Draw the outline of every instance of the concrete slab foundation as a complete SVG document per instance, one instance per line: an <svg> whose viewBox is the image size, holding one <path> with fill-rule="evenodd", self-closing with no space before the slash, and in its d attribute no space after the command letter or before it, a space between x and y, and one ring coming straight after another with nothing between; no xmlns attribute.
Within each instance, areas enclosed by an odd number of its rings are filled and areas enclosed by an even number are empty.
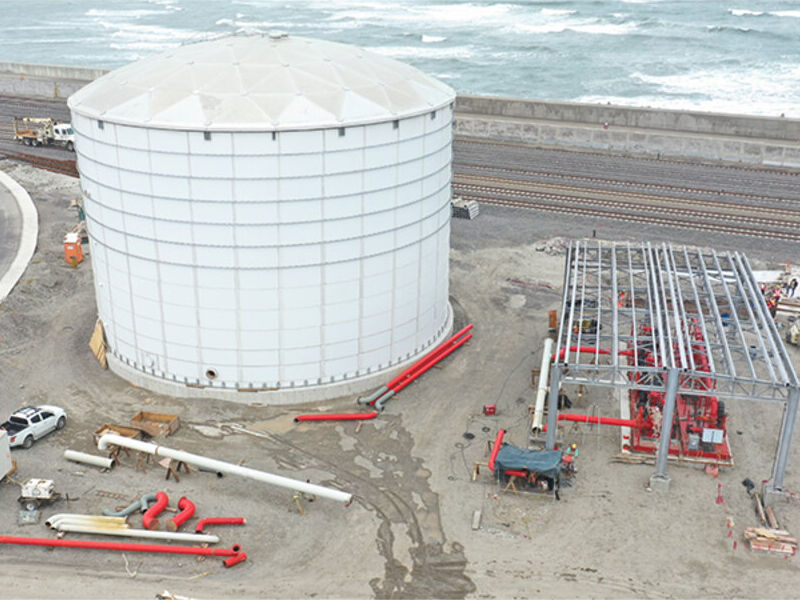
<svg viewBox="0 0 800 600"><path fill-rule="evenodd" d="M670 479L669 475L663 475L656 473L651 475L649 482L649 486L651 490L662 493L666 493L669 489Z"/></svg>

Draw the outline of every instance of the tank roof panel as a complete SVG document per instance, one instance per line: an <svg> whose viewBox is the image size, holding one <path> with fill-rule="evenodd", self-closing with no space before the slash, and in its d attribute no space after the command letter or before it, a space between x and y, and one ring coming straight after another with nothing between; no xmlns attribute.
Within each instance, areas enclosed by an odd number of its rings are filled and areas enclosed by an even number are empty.
<svg viewBox="0 0 800 600"><path fill-rule="evenodd" d="M456 98L453 89L414 67L355 46L295 36L260 35L237 35L182 46L114 70L84 87L69 98L70 109L87 117L117 123L156 128L213 131L271 131L331 128L389 121L426 113L450 104Z"/></svg>

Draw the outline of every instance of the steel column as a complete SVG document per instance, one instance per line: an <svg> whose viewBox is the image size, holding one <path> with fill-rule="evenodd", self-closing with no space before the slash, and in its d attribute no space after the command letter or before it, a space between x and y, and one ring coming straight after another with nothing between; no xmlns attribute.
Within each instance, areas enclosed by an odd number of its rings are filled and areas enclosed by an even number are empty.
<svg viewBox="0 0 800 600"><path fill-rule="evenodd" d="M663 416L659 438L659 445L656 463L656 468L653 477L668 481L669 477L666 469L668 456L677 395L681 370L676 368L671 368L667 370L666 383L666 388L664 400L665 404L662 412Z"/></svg>
<svg viewBox="0 0 800 600"><path fill-rule="evenodd" d="M785 469L787 464L793 431L797 416L798 410L798 402L800 399L800 390L796 388L791 390L785 406L777 451L773 468L772 477L769 483L769 487L771 491L782 492L783 488Z"/></svg>
<svg viewBox="0 0 800 600"><path fill-rule="evenodd" d="M545 446L547 450L551 450L555 449L557 427L558 407L558 400L561 376L561 365L556 362L551 369L549 394L548 401L548 429L547 429Z"/></svg>

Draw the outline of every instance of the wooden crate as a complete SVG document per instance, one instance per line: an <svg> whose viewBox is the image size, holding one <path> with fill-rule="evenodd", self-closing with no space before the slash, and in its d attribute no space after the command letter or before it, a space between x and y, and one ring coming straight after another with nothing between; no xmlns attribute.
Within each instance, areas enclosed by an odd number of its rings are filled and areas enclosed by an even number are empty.
<svg viewBox="0 0 800 600"><path fill-rule="evenodd" d="M140 430L128 427L110 424L105 424L93 433L95 445L99 442L100 438L105 434L115 434L133 439L140 440L142 439L142 433Z"/></svg>
<svg viewBox="0 0 800 600"><path fill-rule="evenodd" d="M131 427L142 431L153 437L165 437L175 432L179 427L179 419L177 415L141 411L133 417L130 423Z"/></svg>

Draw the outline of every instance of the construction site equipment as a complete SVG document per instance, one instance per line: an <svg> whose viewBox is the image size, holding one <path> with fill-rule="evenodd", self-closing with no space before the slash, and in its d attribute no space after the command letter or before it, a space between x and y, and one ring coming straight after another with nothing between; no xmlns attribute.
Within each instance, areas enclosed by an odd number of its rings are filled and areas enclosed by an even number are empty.
<svg viewBox="0 0 800 600"><path fill-rule="evenodd" d="M471 220L475 218L479 215L479 205L477 201L473 200L465 200L460 197L458 197L451 201L452 216L456 218L463 218Z"/></svg>
<svg viewBox="0 0 800 600"><path fill-rule="evenodd" d="M48 505L61 499L61 494L55 491L55 485L54 480L33 478L25 481L21 487L21 493L17 501L23 505L24 509L29 511L38 510L40 507Z"/></svg>
<svg viewBox="0 0 800 600"><path fill-rule="evenodd" d="M142 411L136 414L131 420L130 424L132 428L138 429L146 433L152 437L166 437L178 430L180 424L178 415Z"/></svg>
<svg viewBox="0 0 800 600"><path fill-rule="evenodd" d="M197 467L209 469L216 472L242 476L269 484L315 495L329 499L344 502L347 507L352 500L352 495L346 492L288 478L206 457L145 442L134 440L113 434L106 434L100 440L97 447L101 450L105 450L111 445L122 446L153 455L166 457L185 462Z"/></svg>
<svg viewBox="0 0 800 600"><path fill-rule="evenodd" d="M563 461L563 453L559 450L532 450L519 448L503 442L506 430L500 429L497 433L488 462L488 466L498 480L507 482L504 492L510 489L517 492L516 484L521 481L527 486L555 492L557 499L561 472L565 467ZM474 481L478 472L478 464L476 463L473 478Z"/></svg>
<svg viewBox="0 0 800 600"><path fill-rule="evenodd" d="M234 545L230 548L212 548L165 545L142 544L83 540L38 538L4 536L0 536L0 544L8 544L53 547L62 547L86 549L96 549L125 552L138 552L176 554L183 554L207 556L229 557L223 563L227 568L244 560L241 555L246 558L239 545Z"/></svg>
<svg viewBox="0 0 800 600"><path fill-rule="evenodd" d="M15 140L29 146L58 145L63 147L70 151L74 151L75 136L70 123L60 123L51 118L24 117L24 118L13 118L13 131Z"/></svg>
<svg viewBox="0 0 800 600"><path fill-rule="evenodd" d="M195 527L195 533L202 533L205 527L209 525L244 525L246 522L245 518L238 517L236 518L205 518L198 521Z"/></svg>
<svg viewBox="0 0 800 600"><path fill-rule="evenodd" d="M340 414L336 413L320 414L307 414L299 415L294 418L294 422L323 421L356 420L368 420L376 418L379 413L376 410L371 412L363 413L344 413Z"/></svg>
<svg viewBox="0 0 800 600"><path fill-rule="evenodd" d="M101 457L69 449L64 451L64 458L71 461L100 467L106 469L112 468L115 462L113 458Z"/></svg>
<svg viewBox="0 0 800 600"><path fill-rule="evenodd" d="M83 261L83 253L79 235L73 232L68 232L64 237L63 242L65 261L73 267L75 267Z"/></svg>
<svg viewBox="0 0 800 600"><path fill-rule="evenodd" d="M702 376L686 379L679 383L681 391L676 395L675 418L676 430L667 448L670 455L705 459L721 464L731 462L732 456L726 433L727 419L724 402L720 401L713 392L716 382L711 373L705 337L697 319L690 319L687 325L691 356L686 359L687 365L690 358L695 371ZM637 424L632 431L630 449L636 452L656 453L664 416L665 392L634 389L629 392L630 412ZM637 356L628 355L629 364L660 366L650 344L644 341L637 347ZM635 371L630 376L632 383L650 383L660 375ZM639 336L646 339L653 334L652 327L647 323L641 323ZM682 393L689 388L704 392L692 394Z"/></svg>

